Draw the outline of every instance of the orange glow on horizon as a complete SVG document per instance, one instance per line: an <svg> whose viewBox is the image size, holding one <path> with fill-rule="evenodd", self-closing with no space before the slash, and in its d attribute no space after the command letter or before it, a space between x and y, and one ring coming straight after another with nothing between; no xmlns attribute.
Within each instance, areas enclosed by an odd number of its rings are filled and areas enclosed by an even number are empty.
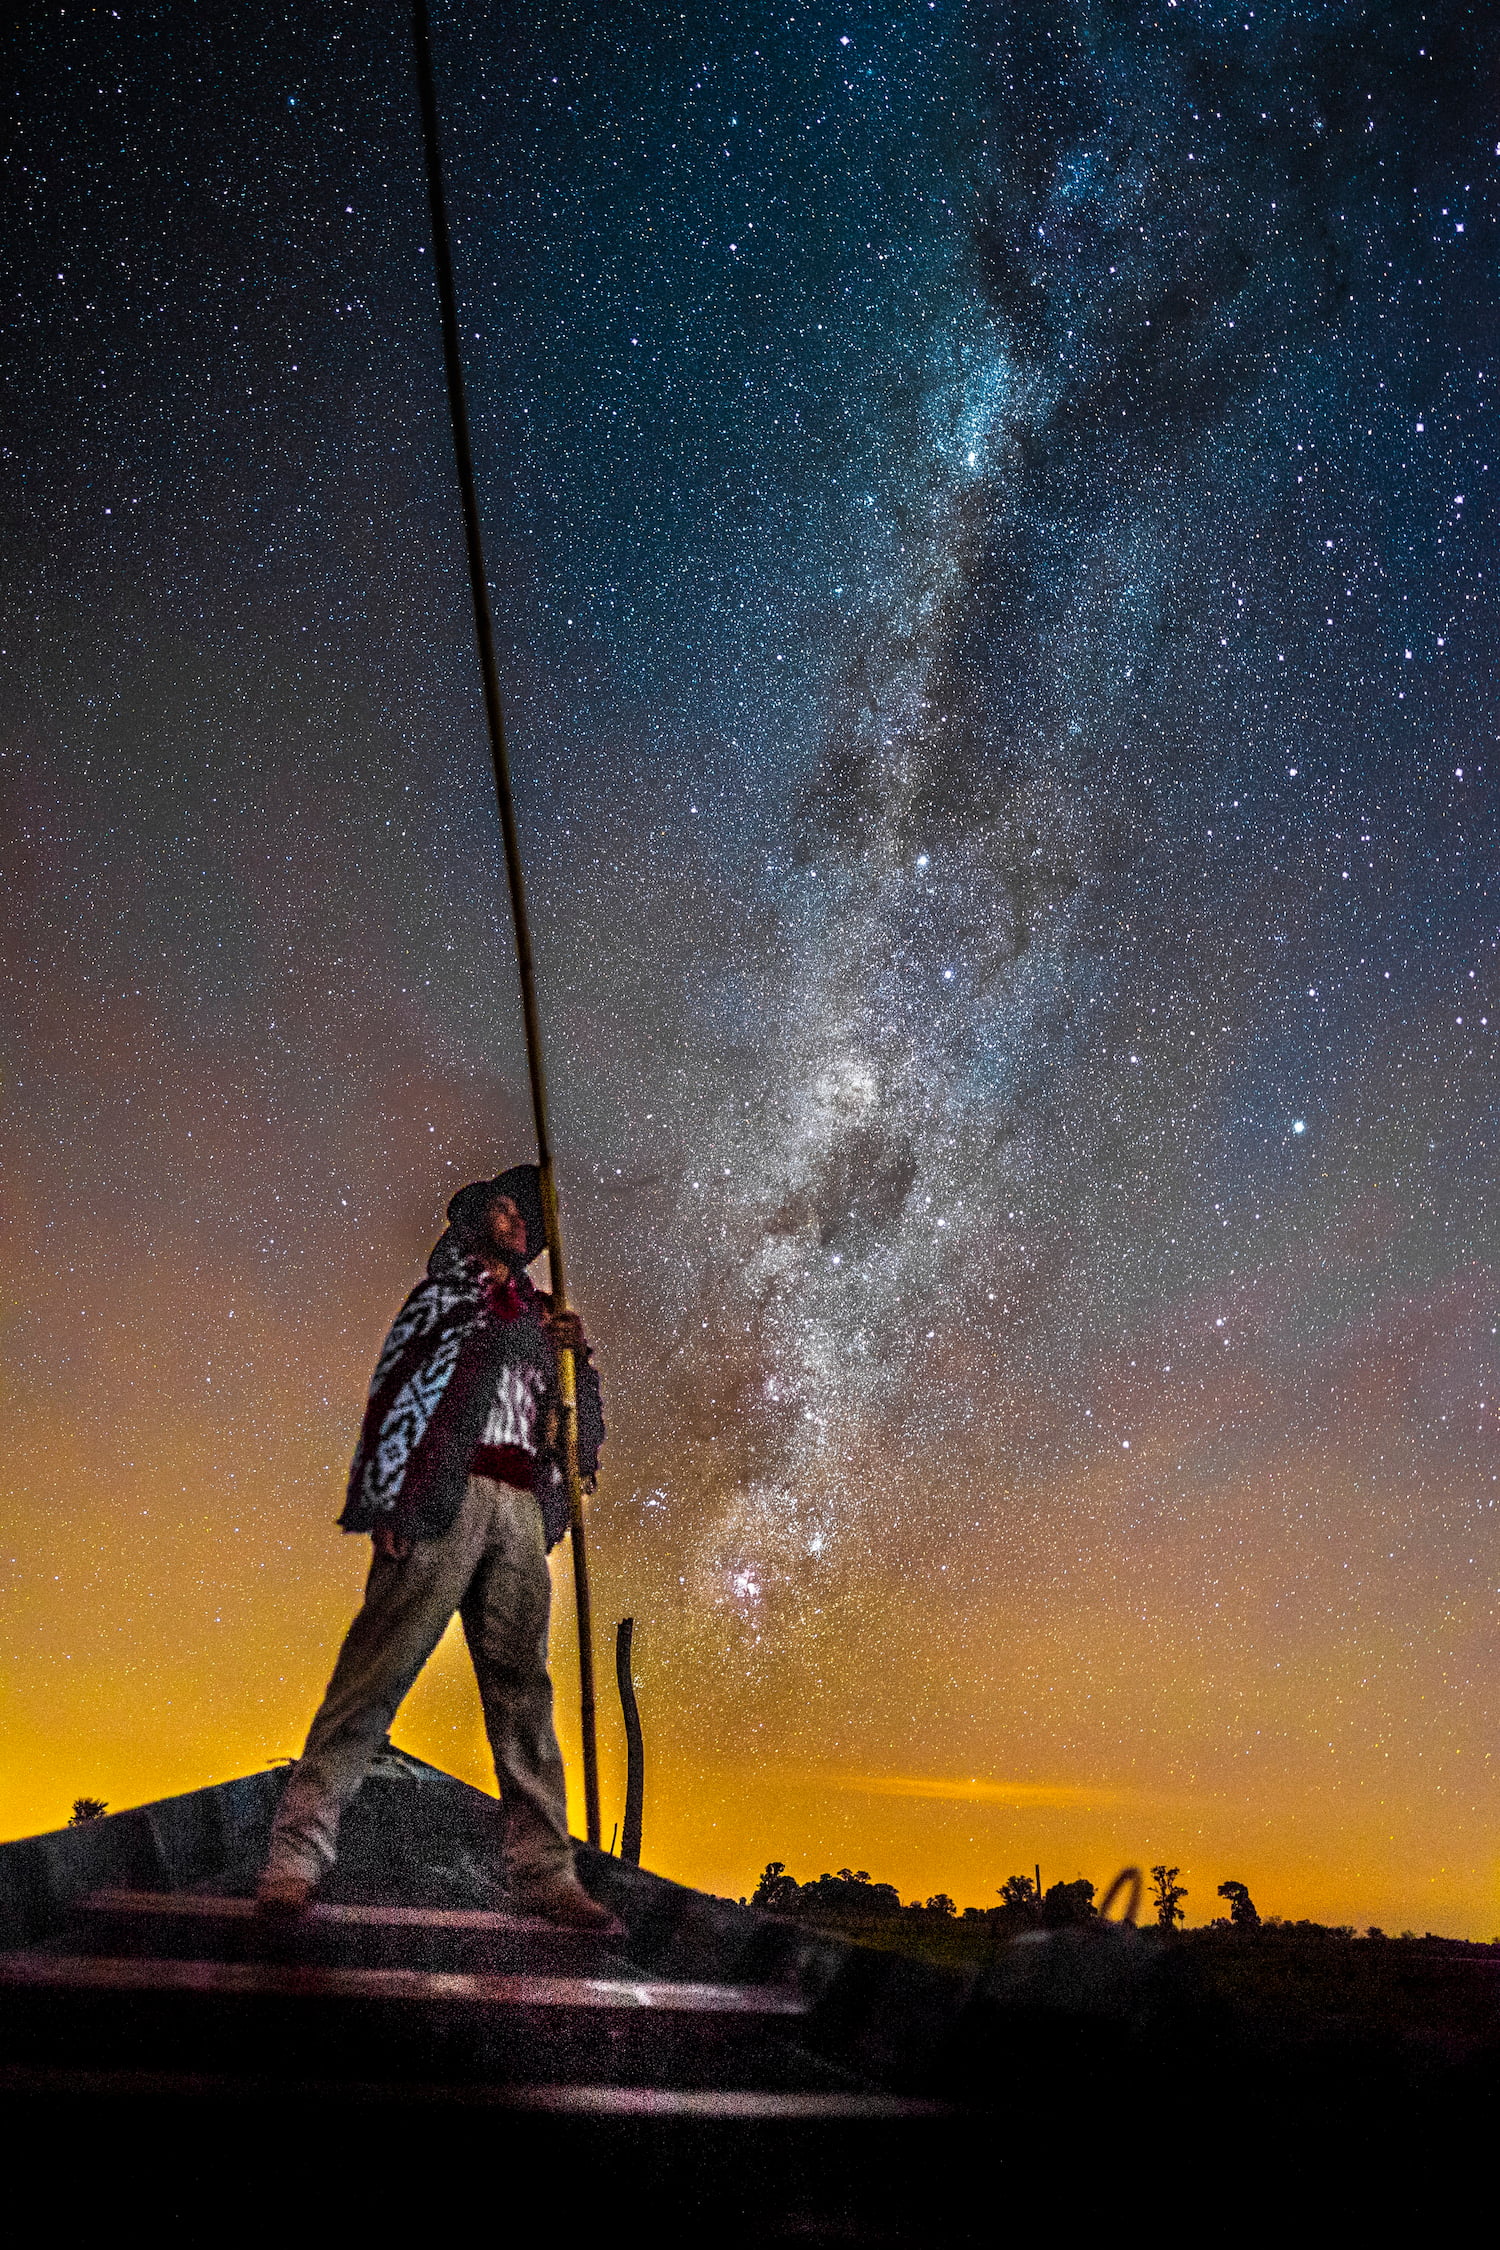
<svg viewBox="0 0 1500 2250"><path fill-rule="evenodd" d="M1008 1477L957 1537L937 1503L910 1508L896 1545L854 1519L842 1543L752 1605L726 1567L724 1485L708 1438L679 1447L671 1508L651 1508L664 1456L629 1378L646 1356L624 1293L592 1304L613 1429L591 1530L603 1684L613 1619L633 1613L647 1758L645 1860L665 1874L740 1897L774 1857L802 1878L856 1864L903 1892L986 1906L1013 1871L1107 1882L1122 1863L1180 1865L1194 1923L1218 1913L1217 1883L1246 1880L1262 1913L1489 1937L1500 1927L1500 1897L1483 1708L1460 1688L1488 1629L1488 1610L1415 1530L1445 1494L1419 1465L1390 1476L1422 1357L1459 1364L1481 1299L1479 1282L1407 1306L1384 1340L1345 1338L1318 1378L1348 1386L1348 1415L1315 1441L1286 1438L1271 1365L1189 1369L1196 1423L1170 1389L1134 1416L1134 1443L1072 1471ZM425 1242L424 1147L388 1192L401 1221L297 1270L318 1292L308 1326L225 1262L217 1276L164 1224L151 1253L82 1235L12 1273L55 1383L11 1398L4 1475L11 1544L0 1827L10 1836L61 1825L80 1793L121 1806L227 1778L296 1752L362 1585L368 1550L334 1530L348 1450L372 1352ZM454 1630L398 1716L395 1739L482 1788L493 1789L467 1657ZM564 1750L577 1770L570 1577L565 1549L555 1560L554 1658ZM606 1841L623 1795L623 1746L612 1696L600 1705ZM1350 1612L1352 1572L1386 1596ZM1014 1419L1041 1411L1013 1387Z"/></svg>

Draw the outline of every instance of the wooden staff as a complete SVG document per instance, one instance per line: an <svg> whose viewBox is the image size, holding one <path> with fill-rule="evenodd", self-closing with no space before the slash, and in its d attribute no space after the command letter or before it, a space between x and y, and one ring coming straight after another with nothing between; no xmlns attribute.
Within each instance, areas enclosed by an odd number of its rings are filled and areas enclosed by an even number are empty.
<svg viewBox="0 0 1500 2250"><path fill-rule="evenodd" d="M483 694L514 929L526 1048L554 1310L569 1310L526 893L513 797L475 479L441 159L427 0L413 0L412 19L448 395ZM573 1349L561 1346L556 1353L564 1460L569 1498L579 1649L584 1787L588 1841L597 1847L601 1836L591 1613L582 1494L577 1455L576 1369Z"/></svg>

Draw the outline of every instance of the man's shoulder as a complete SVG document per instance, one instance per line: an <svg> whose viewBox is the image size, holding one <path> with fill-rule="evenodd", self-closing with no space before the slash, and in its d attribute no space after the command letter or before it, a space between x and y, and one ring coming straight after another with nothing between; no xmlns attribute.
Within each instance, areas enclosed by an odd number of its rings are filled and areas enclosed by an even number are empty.
<svg viewBox="0 0 1500 2250"><path fill-rule="evenodd" d="M474 1288L484 1278L485 1268L478 1258L460 1246L449 1229L436 1243L426 1262L425 1273L415 1286L418 1291L427 1283L462 1283Z"/></svg>

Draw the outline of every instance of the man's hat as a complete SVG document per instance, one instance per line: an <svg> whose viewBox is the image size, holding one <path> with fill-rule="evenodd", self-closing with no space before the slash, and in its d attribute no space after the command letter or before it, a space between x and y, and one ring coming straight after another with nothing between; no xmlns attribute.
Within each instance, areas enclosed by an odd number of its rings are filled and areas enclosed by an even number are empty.
<svg viewBox="0 0 1500 2250"><path fill-rule="evenodd" d="M507 1195L517 1206L526 1226L526 1262L534 1260L547 1245L538 1168L535 1164L518 1164L491 1179L473 1182L458 1190L447 1205L447 1220L462 1232L476 1234L486 1211L496 1198Z"/></svg>

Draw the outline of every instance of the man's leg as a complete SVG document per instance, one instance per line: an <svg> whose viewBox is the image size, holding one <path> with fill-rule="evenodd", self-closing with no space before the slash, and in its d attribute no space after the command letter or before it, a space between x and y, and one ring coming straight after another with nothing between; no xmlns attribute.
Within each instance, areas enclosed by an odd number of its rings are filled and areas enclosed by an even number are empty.
<svg viewBox="0 0 1500 2250"><path fill-rule="evenodd" d="M275 1818L263 1885L298 1880L317 1882L334 1862L341 1814L360 1786L398 1708L462 1600L487 1536L488 1514L471 1481L453 1526L440 1540L418 1541L400 1563L377 1555L372 1562L363 1606L349 1628L321 1707L313 1721L302 1757L288 1778Z"/></svg>
<svg viewBox="0 0 1500 2250"><path fill-rule="evenodd" d="M547 1663L551 1588L540 1509L532 1495L488 1480L475 1480L490 1497L490 1536L461 1605L461 1617L475 1668L505 1816L504 1873L519 1896L572 1882L573 1850L567 1827L565 1776L553 1722L553 1693Z"/></svg>

